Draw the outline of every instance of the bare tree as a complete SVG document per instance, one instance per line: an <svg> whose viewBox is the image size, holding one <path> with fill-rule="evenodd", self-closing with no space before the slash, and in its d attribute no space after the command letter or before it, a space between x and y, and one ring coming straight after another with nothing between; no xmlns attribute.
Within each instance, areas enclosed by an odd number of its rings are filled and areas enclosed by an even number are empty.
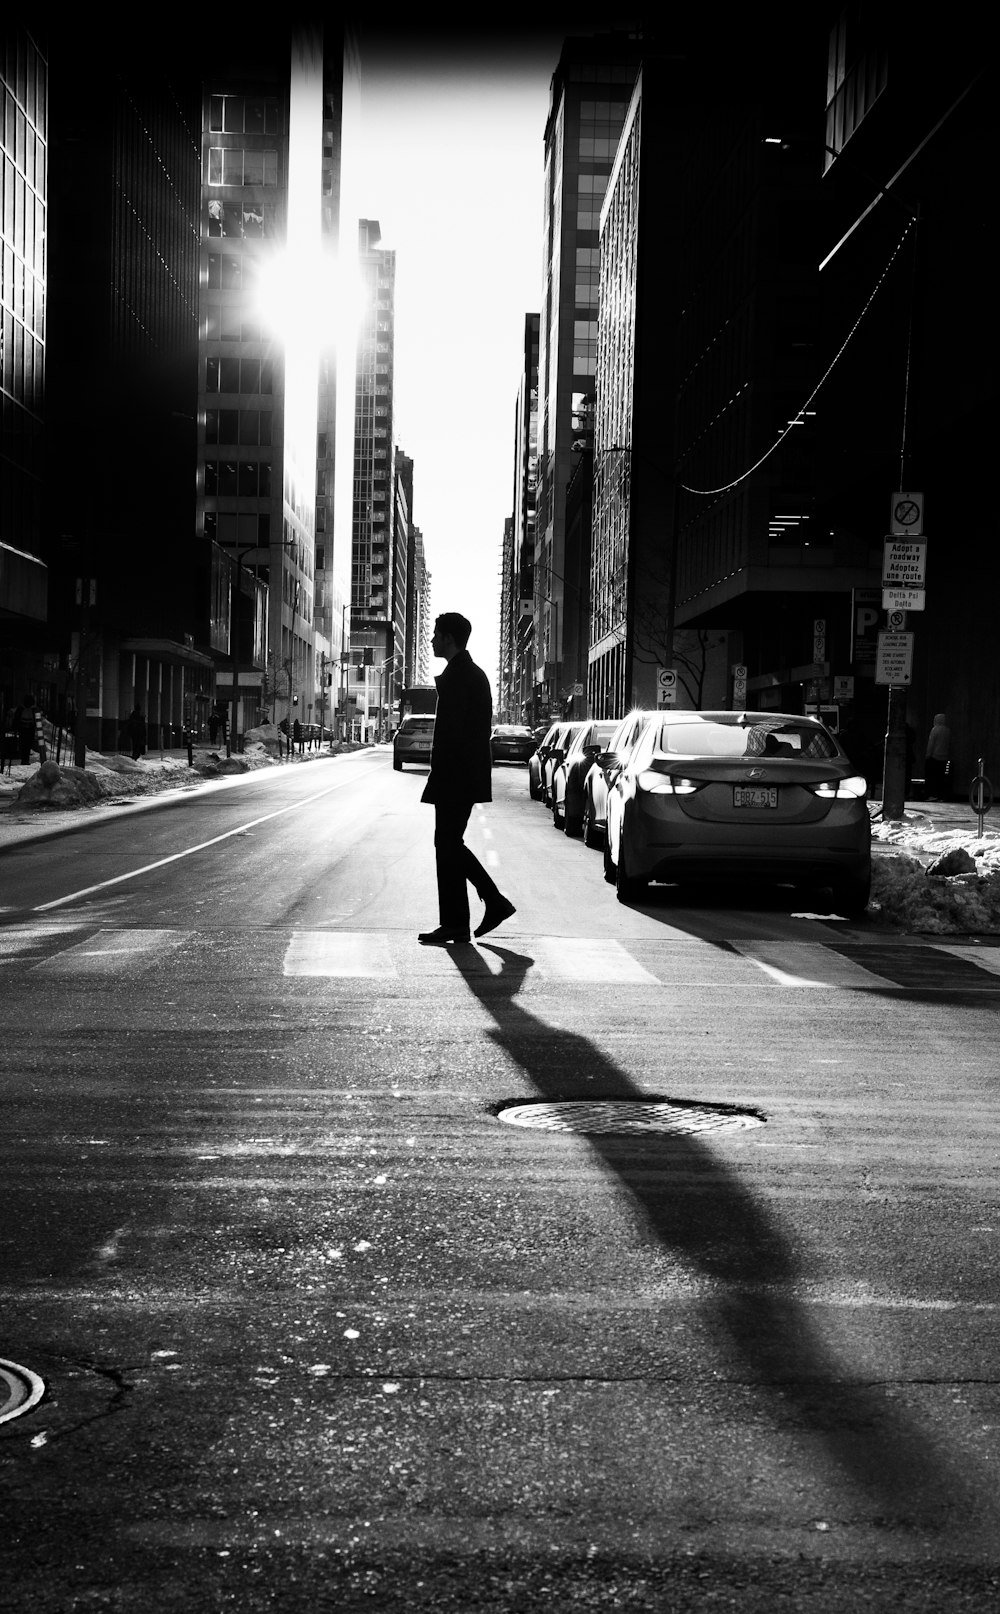
<svg viewBox="0 0 1000 1614"><path fill-rule="evenodd" d="M666 568L655 568L646 563L637 580L634 631L636 659L647 664L665 665L670 658L693 711L700 709L704 702L704 690L710 650L726 641L726 631L703 629L673 629L671 646L671 614L669 608L670 579Z"/></svg>

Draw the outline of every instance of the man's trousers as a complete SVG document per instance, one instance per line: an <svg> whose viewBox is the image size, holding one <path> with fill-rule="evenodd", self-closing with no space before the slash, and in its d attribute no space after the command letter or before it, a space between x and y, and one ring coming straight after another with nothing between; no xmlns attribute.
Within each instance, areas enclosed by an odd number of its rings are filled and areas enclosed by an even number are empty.
<svg viewBox="0 0 1000 1614"><path fill-rule="evenodd" d="M480 862L464 843L464 835L471 815L472 803L435 803L435 846L440 925L448 929L463 931L470 929L468 884L472 884L481 899L489 906L502 901L502 894Z"/></svg>

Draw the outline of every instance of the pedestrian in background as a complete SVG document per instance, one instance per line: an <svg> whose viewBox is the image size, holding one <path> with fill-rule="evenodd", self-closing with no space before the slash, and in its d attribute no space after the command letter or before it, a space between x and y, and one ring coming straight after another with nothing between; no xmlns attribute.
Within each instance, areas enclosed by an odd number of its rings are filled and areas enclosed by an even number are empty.
<svg viewBox="0 0 1000 1614"><path fill-rule="evenodd" d="M935 714L933 726L928 737L925 755L925 789L928 800L941 800L946 798L948 789L947 781L951 747L951 737L945 712Z"/></svg>
<svg viewBox="0 0 1000 1614"><path fill-rule="evenodd" d="M490 732L492 727L492 699L488 676L474 663L466 647L472 624L460 613L445 613L436 618L432 644L433 654L448 663L435 680L438 691L429 777L420 800L435 806L435 850L440 924L433 930L418 934L418 941L426 946L470 942L469 882L485 904L485 915L474 933L479 937L494 929L516 911L463 840L474 803L492 801Z"/></svg>
<svg viewBox="0 0 1000 1614"><path fill-rule="evenodd" d="M126 723L126 730L131 742L132 760L138 760L144 754L146 747L146 726L142 708L137 704L133 709Z"/></svg>
<svg viewBox="0 0 1000 1614"><path fill-rule="evenodd" d="M37 744L38 715L33 701L29 694L25 696L13 713L13 730L16 734L21 765L29 765L31 760L31 751Z"/></svg>

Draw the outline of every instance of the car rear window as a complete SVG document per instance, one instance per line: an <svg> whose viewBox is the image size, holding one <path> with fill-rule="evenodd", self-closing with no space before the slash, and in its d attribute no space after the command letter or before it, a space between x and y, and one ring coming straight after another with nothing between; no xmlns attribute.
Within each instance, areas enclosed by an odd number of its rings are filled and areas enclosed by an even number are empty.
<svg viewBox="0 0 1000 1614"><path fill-rule="evenodd" d="M813 725L763 721L751 724L699 721L662 725L658 742L660 751L671 755L737 758L748 756L769 756L828 760L840 756L834 741L821 729Z"/></svg>
<svg viewBox="0 0 1000 1614"><path fill-rule="evenodd" d="M425 717L407 717L400 726L399 733L405 733L433 730L435 722L434 716Z"/></svg>

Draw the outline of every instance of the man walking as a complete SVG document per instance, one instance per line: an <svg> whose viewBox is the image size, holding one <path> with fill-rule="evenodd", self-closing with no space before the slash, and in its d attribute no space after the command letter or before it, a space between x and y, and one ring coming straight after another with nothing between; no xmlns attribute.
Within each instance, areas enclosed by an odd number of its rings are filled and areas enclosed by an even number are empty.
<svg viewBox="0 0 1000 1614"><path fill-rule="evenodd" d="M467 884L471 882L485 905L485 914L474 934L482 937L515 913L515 909L463 841L473 804L492 800L490 735L492 720L492 700L488 676L474 663L466 648L472 624L457 612L437 616L431 645L435 656L445 659L447 666L435 680L438 690L430 774L420 800L435 805L435 848L440 922L436 929L418 935L418 941L428 946L470 942L470 914Z"/></svg>

